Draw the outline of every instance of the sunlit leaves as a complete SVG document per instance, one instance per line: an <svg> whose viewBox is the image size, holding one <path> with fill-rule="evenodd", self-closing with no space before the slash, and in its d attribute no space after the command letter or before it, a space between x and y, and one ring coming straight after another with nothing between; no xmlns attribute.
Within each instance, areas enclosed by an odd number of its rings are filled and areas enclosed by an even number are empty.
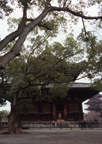
<svg viewBox="0 0 102 144"><path fill-rule="evenodd" d="M21 18L18 19L14 18L10 18L12 17L8 18L7 23L9 26L8 31L13 31L18 28L19 23L21 22Z"/></svg>

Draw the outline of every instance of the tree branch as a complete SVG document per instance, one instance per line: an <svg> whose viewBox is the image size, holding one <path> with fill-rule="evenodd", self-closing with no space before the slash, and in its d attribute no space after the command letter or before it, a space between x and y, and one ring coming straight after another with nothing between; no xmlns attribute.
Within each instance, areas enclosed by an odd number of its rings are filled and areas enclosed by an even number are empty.
<svg viewBox="0 0 102 144"><path fill-rule="evenodd" d="M24 28L20 34L18 39L13 47L10 52L9 52L2 57L0 59L0 69L4 69L6 67L6 63L7 64L13 59L20 54L21 48L27 36L32 29L40 23L41 23L42 19L46 16L49 11L49 9L44 10L38 17L37 17L35 21L33 21L26 26Z"/></svg>
<svg viewBox="0 0 102 144"><path fill-rule="evenodd" d="M45 8L47 8L52 5L50 5L51 0L46 0Z"/></svg>
<svg viewBox="0 0 102 144"><path fill-rule="evenodd" d="M42 22L37 25L44 28L46 28L48 30L53 30L49 27L48 27L46 23L43 24ZM27 21L31 21L30 22L35 20L33 19L27 19Z"/></svg>
<svg viewBox="0 0 102 144"><path fill-rule="evenodd" d="M102 16L98 16L92 17L83 15L81 12L76 12L72 10L67 7L57 7L49 6L51 0L47 0L46 4L47 8L45 6L45 8L41 14L33 21L31 22L26 26L25 25L26 19L26 15L27 7L24 7L23 18L21 23L20 24L22 24L22 27L19 25L18 30L13 33L9 35L3 40L0 43L0 50L4 49L2 48L4 47L10 42L19 36L19 37L15 44L11 50L11 51L6 54L2 57L0 59L0 69L3 68L5 68L6 64L7 64L14 58L20 54L21 48L27 36L32 29L38 25L42 23L41 22L49 12L54 11L62 11L67 12L75 16L80 17L84 19L88 19L91 20L96 19L94 20L102 19Z"/></svg>
<svg viewBox="0 0 102 144"><path fill-rule="evenodd" d="M7 47L7 44L11 42L20 35L24 27L26 22L26 18L27 6L25 6L23 10L23 16L22 20L19 25L17 30L13 32L4 38L0 43L0 52L6 45Z"/></svg>
<svg viewBox="0 0 102 144"><path fill-rule="evenodd" d="M48 30L53 30L51 28L46 25L46 23L44 24L41 23L37 25L41 27L42 27Z"/></svg>
<svg viewBox="0 0 102 144"><path fill-rule="evenodd" d="M96 51L94 49L92 40L87 36L87 32L86 29L83 18L82 17L82 21L83 25L86 38L90 44L93 51Z"/></svg>
<svg viewBox="0 0 102 144"><path fill-rule="evenodd" d="M50 11L61 11L68 12L73 15L79 17L83 18L84 19L92 20L95 19L95 20L102 19L102 16L91 16L93 17L89 16L86 16L81 13L83 12L76 12L72 10L67 7L55 7L51 6L50 9Z"/></svg>
<svg viewBox="0 0 102 144"><path fill-rule="evenodd" d="M27 59L26 67L24 71L24 73L23 80L24 80L26 75L28 74L27 70L28 68L29 62L31 56L38 47L47 40L50 36L49 34L47 37L46 37L34 48L32 47L34 47L35 44L32 45L31 50L33 48L33 50L32 50ZM29 71L30 70L28 70L28 71Z"/></svg>
<svg viewBox="0 0 102 144"><path fill-rule="evenodd" d="M0 51L5 47L6 47L8 43L12 42L14 39L18 37L21 32L20 30L18 31L17 29L16 31L10 34L3 39L0 43Z"/></svg>

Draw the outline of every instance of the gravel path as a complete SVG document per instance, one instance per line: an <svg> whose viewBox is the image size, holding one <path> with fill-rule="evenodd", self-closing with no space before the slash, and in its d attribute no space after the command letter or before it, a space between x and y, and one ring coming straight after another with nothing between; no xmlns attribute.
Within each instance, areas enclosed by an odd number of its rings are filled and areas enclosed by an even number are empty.
<svg viewBox="0 0 102 144"><path fill-rule="evenodd" d="M102 144L102 130L27 130L28 134L21 134L5 135L1 133L1 130L0 133L0 144Z"/></svg>

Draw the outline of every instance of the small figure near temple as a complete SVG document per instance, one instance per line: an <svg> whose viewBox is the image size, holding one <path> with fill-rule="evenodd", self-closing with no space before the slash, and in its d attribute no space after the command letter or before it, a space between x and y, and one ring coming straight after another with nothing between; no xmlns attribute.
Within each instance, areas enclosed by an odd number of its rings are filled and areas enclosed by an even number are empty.
<svg viewBox="0 0 102 144"><path fill-rule="evenodd" d="M61 119L62 115L60 112L58 115L59 119Z"/></svg>

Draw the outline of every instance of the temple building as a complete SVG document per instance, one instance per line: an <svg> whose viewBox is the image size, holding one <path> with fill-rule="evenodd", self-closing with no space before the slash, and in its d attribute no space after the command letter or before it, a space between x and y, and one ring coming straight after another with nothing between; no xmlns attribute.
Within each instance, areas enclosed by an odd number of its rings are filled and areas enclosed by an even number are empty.
<svg viewBox="0 0 102 144"><path fill-rule="evenodd" d="M99 92L91 88L89 83L73 83L73 84L70 88L67 93L67 97L63 98L59 98L55 100L51 101L50 102L45 100L41 101L34 101L33 99L34 109L27 115L21 114L17 117L17 121L61 121L83 121L83 111L82 104L85 100L89 99L98 93ZM53 86L50 84L44 88L46 91L50 89Z"/></svg>
<svg viewBox="0 0 102 144"><path fill-rule="evenodd" d="M91 112L94 111L98 113L99 111L101 114L102 108L102 95L100 94L95 95L94 97L90 98L90 100L84 104L88 106L86 107L88 108L84 109Z"/></svg>

